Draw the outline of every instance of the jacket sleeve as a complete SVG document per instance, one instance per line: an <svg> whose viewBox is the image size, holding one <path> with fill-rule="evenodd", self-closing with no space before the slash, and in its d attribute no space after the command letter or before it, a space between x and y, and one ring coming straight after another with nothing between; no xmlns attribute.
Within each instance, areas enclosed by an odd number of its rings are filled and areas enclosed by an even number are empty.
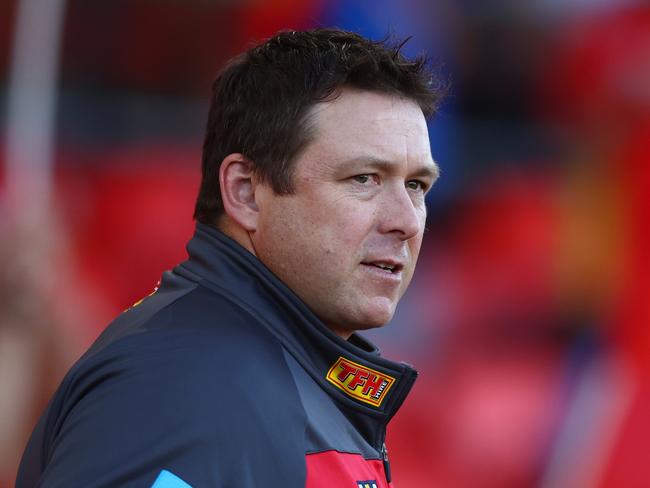
<svg viewBox="0 0 650 488"><path fill-rule="evenodd" d="M152 487L156 488L219 487L303 487L305 482L304 416L295 386L285 368L281 350L251 341L244 351L236 347L211 347L183 336L163 334L152 343L151 338L126 341L108 354L101 354L71 375L58 394L64 399L52 403L47 424L40 427L45 446L39 487ZM18 488L33 486L35 465L24 459L17 483Z"/></svg>

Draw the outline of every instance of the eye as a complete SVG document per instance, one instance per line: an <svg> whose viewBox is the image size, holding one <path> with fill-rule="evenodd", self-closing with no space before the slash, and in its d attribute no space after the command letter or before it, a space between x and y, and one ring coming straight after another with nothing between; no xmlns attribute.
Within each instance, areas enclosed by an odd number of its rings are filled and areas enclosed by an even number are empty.
<svg viewBox="0 0 650 488"><path fill-rule="evenodd" d="M353 180L361 184L365 184L369 183L373 180L377 179L373 176L375 175L367 174L359 174L361 175L356 175L352 177Z"/></svg>
<svg viewBox="0 0 650 488"><path fill-rule="evenodd" d="M425 191L427 187L427 185L423 182L419 180L408 180L406 184L407 188L411 190L418 191Z"/></svg>

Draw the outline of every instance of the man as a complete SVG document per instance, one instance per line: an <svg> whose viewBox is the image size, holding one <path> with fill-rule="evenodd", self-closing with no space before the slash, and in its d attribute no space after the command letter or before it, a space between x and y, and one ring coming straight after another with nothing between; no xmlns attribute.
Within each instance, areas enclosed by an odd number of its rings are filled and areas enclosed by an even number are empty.
<svg viewBox="0 0 650 488"><path fill-rule="evenodd" d="M386 424L402 403L417 375L410 366L381 358L374 346L354 332L388 323L411 278L420 247L426 217L425 194L439 174L430 152L425 116L432 112L440 94L433 92L422 60L408 61L395 49L344 31L321 29L308 32L283 32L228 63L214 84L202 163L203 176L195 213L198 229L187 247L189 259L164 275L158 291L117 318L69 372L31 437L19 471L17 486L250 487L389 487L390 475L384 442Z"/></svg>

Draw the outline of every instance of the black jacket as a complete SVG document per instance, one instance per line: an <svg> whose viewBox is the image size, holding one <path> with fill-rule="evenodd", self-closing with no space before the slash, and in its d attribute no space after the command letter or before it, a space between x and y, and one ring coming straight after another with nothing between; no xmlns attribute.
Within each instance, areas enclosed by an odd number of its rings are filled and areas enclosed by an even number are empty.
<svg viewBox="0 0 650 488"><path fill-rule="evenodd" d="M187 246L189 259L164 275L156 292L115 319L68 373L32 434L19 469L16 487L195 487L351 487L387 487L390 476L384 446L385 426L402 403L417 375L411 367L381 358L376 347L354 333L348 342L335 335L276 277L249 252L215 229L198 223L195 235Z"/></svg>

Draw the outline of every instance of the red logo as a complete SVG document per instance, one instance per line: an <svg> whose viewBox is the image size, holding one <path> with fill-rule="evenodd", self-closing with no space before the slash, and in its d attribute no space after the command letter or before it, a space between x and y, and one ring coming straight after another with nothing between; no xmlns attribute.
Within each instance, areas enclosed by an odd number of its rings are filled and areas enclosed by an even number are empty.
<svg viewBox="0 0 650 488"><path fill-rule="evenodd" d="M340 389L350 396L360 401L379 407L395 380L395 378L368 367L358 364L340 356L328 372L326 379Z"/></svg>

